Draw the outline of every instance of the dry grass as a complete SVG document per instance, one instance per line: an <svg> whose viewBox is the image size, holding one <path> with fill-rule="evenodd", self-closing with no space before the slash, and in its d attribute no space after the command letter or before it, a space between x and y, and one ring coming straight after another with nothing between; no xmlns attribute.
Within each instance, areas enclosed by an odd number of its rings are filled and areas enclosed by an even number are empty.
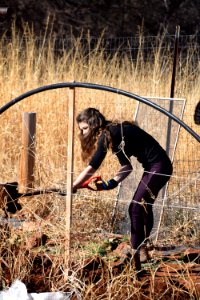
<svg viewBox="0 0 200 300"><path fill-rule="evenodd" d="M33 32L28 27L24 26L24 36L18 35L13 24L13 35L10 41L2 37L0 44L0 106L27 91L41 86L55 83L75 81L96 83L119 88L141 95L169 97L170 92L172 61L172 56L168 48L163 55L160 46L154 50L154 61L144 61L141 49L137 61L131 61L128 53L121 60L117 52L113 57L106 58L102 49L98 46L86 56L82 50L80 39L74 39L74 48L61 51L56 57L54 51L54 41L53 37L42 36L39 47ZM65 283L63 274L65 227L65 199L55 194L20 199L23 206L22 212L17 213L16 218L23 218L28 222L25 229L12 229L2 226L1 233L1 244L2 286L8 285L16 278L24 280L33 291L39 279L36 275L37 267L45 285L44 290L55 290L72 291L78 296L88 299L147 299L143 292L142 285L137 282L134 270L131 268L116 276L110 272L106 275L107 281L103 281L103 286L98 282L99 286L81 281L73 270L69 282ZM52 187L65 188L67 171L67 152L68 98L66 88L38 94L20 102L1 115L0 131L1 147L0 152L1 182L7 182L18 181L21 143L21 114L26 111L34 111L37 115L36 158L35 177L35 188L45 188ZM77 264L75 269L80 268L83 263L86 250L82 248L90 239L98 243L100 239L98 233L110 232L111 216L115 198L115 193L99 193L93 194L81 190L74 198L73 209L72 239L73 245L72 256L76 258ZM86 107L93 106L99 109L110 119L132 119L136 106L136 102L121 96L95 90L77 89L76 96L76 113ZM180 60L180 70L177 77L176 97L182 97L187 99L186 109L184 119L198 133L200 128L193 124L193 113L195 105L199 99L200 79L199 65L191 71L190 61L195 50L193 47L188 53L187 60ZM198 143L182 130L176 154L175 177L172 187L173 194L182 183L181 175L186 179L190 171L195 177L199 169L200 152ZM172 294L171 299L177 299L177 288L170 280L163 283L167 288L163 295L158 295L153 280L144 284L149 285L150 299L168 299L166 295ZM186 242L184 238L187 227L188 238L191 242L199 240L198 233L191 230L191 222L188 226L188 217L180 221L174 222L171 228L176 224L183 232L182 238L177 239L178 243ZM113 155L109 154L99 171L105 178L112 177L119 167ZM75 149L74 178L84 166L80 157L80 149L76 131L74 143ZM188 281L188 291L182 290L183 296L190 293L195 300L195 288L192 282ZM90 240L88 247L92 248L91 255L96 251ZM41 234L48 242L42 245ZM192 156L193 163L186 165ZM48 270L48 275L41 273L40 265L44 273ZM163 237L169 243L169 235ZM152 279L156 275L152 269ZM195 184L199 187L199 178ZM118 214L117 220L121 218Z"/></svg>

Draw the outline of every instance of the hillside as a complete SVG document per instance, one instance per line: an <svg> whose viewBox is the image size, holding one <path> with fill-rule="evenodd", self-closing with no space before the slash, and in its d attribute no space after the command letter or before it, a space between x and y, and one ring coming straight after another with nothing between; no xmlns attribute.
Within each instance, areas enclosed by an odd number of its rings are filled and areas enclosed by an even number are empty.
<svg viewBox="0 0 200 300"><path fill-rule="evenodd" d="M92 36L99 36L104 29L104 35L108 37L125 36L132 36L138 33L139 29L143 28L144 34L149 35L155 35L160 31L167 28L167 33L174 34L176 25L181 25L181 34L193 34L199 31L200 27L200 2L197 0L147 0L142 1L138 0L125 0L121 1L113 0L59 0L45 0L41 1L23 0L5 0L0 2L0 7L10 7L10 13L6 16L0 16L1 33L6 30L9 32L12 21L15 17L17 27L22 29L22 20L33 26L34 30L37 34L45 30L47 19L52 30L58 37L70 35L72 31L74 35L78 36L82 33L86 35L89 30Z"/></svg>

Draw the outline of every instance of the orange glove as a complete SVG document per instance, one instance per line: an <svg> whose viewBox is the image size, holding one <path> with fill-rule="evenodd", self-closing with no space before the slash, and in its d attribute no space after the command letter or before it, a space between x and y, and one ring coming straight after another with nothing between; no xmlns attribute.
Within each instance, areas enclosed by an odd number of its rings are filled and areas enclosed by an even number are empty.
<svg viewBox="0 0 200 300"><path fill-rule="evenodd" d="M101 176L94 176L90 178L83 183L80 188L87 188L93 191L97 191L98 190L94 188L89 185L91 183L95 183L96 186L96 181L100 181L101 180Z"/></svg>

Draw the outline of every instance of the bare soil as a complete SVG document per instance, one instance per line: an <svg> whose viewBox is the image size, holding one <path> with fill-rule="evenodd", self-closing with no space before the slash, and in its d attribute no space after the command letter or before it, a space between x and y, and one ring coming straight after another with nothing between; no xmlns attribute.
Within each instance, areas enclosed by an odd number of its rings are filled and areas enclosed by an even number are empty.
<svg viewBox="0 0 200 300"><path fill-rule="evenodd" d="M175 299L200 299L200 247L172 246L160 246L156 245L150 249L152 258L148 263L142 264L143 274L138 277L133 265L132 258L129 254L130 246L128 241L124 241L124 236L110 234L106 238L100 234L90 238L93 240L100 241L104 238L104 242L100 246L101 251L83 260L80 267L74 257L71 258L71 271L74 271L78 279L86 285L91 286L91 293L99 299L106 299L107 287L111 279L119 277L121 274L126 280L126 284L122 285L120 294L125 296L119 296L115 299L126 299L127 288L127 284L135 289L139 291L140 299L172 299L172 293ZM43 234L30 237L29 249L26 249L24 256L28 255L32 260L30 267L29 274L23 278L23 282L27 285L28 292L44 292L52 290L51 282L48 279L51 275L59 278L63 275L58 270L58 266L55 266L55 259L56 255L50 254L50 252L41 251L35 252L38 247L49 245L49 247L55 246L52 241ZM9 286L12 282L10 271L5 262L1 260L2 277ZM81 242L83 246L88 244L88 240L82 234L77 235L72 235L72 246ZM133 294L132 299L138 299L138 294ZM69 287L66 286L64 292L69 292ZM72 299L78 299L75 294Z"/></svg>

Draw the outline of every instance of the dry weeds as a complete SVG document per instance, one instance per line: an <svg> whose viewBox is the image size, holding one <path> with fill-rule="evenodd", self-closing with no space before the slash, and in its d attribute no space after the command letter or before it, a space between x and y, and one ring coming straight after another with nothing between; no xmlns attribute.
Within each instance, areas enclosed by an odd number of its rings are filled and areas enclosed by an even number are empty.
<svg viewBox="0 0 200 300"><path fill-rule="evenodd" d="M199 290L192 279L186 263L181 265L185 271L181 273L182 285L177 284L172 276L164 277L157 284L156 277L157 269L149 268L150 276L141 282L137 281L134 268L128 267L116 275L109 267L95 279L87 282L80 278L78 270L83 267L86 258L102 254L101 250L102 236L112 231L110 224L115 197L115 193L90 193L82 190L75 195L73 205L72 244L72 259L71 274L68 281L64 281L65 198L55 194L30 197L19 199L24 208L14 216L18 220L25 220L23 227L1 225L1 287L7 286L17 278L23 280L31 291L61 290L72 292L72 299L197 299ZM154 51L154 59L145 62L141 48L137 61L131 61L129 52L122 59L117 52L111 57L105 57L103 50L98 46L86 56L82 49L80 39L74 39L74 49L63 50L56 56L54 52L54 37L43 36L39 46L33 32L24 24L24 36L19 36L13 24L13 35L10 42L3 36L0 42L0 106L27 91L41 86L55 83L75 81L96 83L119 88L141 95L169 97L170 92L172 61L172 55L169 49L162 53L160 44ZM67 171L67 129L68 123L67 92L65 88L38 94L20 102L1 115L0 131L1 147L0 152L1 182L9 182L18 181L21 143L21 114L26 111L34 111L37 115L35 189L52 187L65 188ZM171 201L177 198L188 204L199 204L199 166L200 152L198 143L183 130L181 130L174 166L175 170L170 189L172 197ZM121 96L95 90L77 89L76 98L76 113L89 106L94 106L99 109L110 119L132 119L137 102ZM195 131L199 133L199 127L193 123L193 109L199 100L200 78L199 65L194 68L190 63L195 51L194 45L188 52L187 60L180 59L175 96L188 99L184 119ZM199 215L193 219L186 209L177 214L172 208L173 222L162 228L160 243L199 244ZM99 171L105 178L112 177L119 166L110 153ZM80 149L76 131L74 143L75 147L74 178L84 166L80 157ZM189 175L198 180L188 182ZM117 214L116 224L121 217Z"/></svg>

